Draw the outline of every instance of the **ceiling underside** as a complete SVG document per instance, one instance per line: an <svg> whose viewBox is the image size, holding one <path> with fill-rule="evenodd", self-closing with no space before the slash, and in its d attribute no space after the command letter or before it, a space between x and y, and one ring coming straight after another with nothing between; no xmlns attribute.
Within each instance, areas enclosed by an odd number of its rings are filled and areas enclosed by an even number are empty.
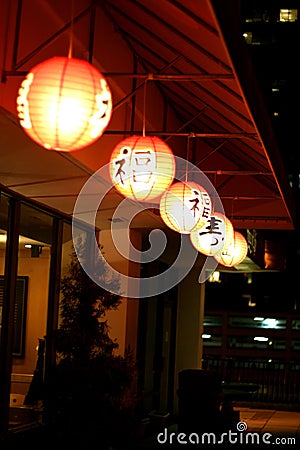
<svg viewBox="0 0 300 450"><path fill-rule="evenodd" d="M108 82L129 79L128 89L114 107L121 109L127 99L131 102L132 117L134 117L134 99L145 83L154 83L161 93L162 102L155 107L164 112L164 122L160 129L152 129L147 134L155 134L165 139L170 146L180 141L178 148L188 149L188 153L179 150L178 156L185 157L204 173L215 187L222 201L226 213L232 220L236 228L249 228L286 230L294 228L293 202L290 189L270 123L254 75L245 43L240 32L236 2L228 1L222 2L222 12L218 3L207 0L107 0L94 3L95 9L104 12L112 23L116 32L122 37L137 61L137 71L115 73L113 63L111 68L106 65L106 75ZM14 117L1 110L0 133L1 184L21 194L71 215L80 189L93 171L80 152L80 157L48 151L42 151L25 136ZM109 199L103 204L97 220L99 228L108 228L115 207L122 197L112 189ZM117 128L112 120L102 139L123 138L126 134L141 133L133 119L131 129ZM143 227L162 226L160 218L155 214L148 212L141 215L134 226ZM175 129L170 126L168 119L171 110L178 124ZM94 54L100 44L94 39Z"/></svg>

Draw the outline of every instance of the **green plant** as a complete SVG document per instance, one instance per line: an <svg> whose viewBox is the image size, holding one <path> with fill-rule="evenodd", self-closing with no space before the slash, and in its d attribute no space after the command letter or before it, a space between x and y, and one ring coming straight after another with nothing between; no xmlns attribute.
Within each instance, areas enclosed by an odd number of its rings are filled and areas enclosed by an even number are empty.
<svg viewBox="0 0 300 450"><path fill-rule="evenodd" d="M100 436L102 441L122 440L130 434L130 429L134 422L136 399L135 387L136 375L135 361L131 352L128 348L123 356L116 354L118 343L110 337L108 324L106 318L107 311L116 310L121 302L121 297L104 289L90 278L83 269L74 251L67 273L61 281L60 323L56 336L57 363L48 381L46 392L47 396L46 403L49 411L50 423L64 434L68 433L75 436L79 433L95 439ZM100 256L94 265L94 274L103 279L107 278L106 283L113 283L115 292L118 280L109 278L105 261ZM83 242L80 248L80 258L88 257Z"/></svg>

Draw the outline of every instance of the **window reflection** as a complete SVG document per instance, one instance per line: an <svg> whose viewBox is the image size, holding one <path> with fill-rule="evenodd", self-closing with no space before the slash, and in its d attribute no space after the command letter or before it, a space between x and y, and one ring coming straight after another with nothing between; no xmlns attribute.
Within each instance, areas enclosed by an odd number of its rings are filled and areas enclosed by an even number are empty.
<svg viewBox="0 0 300 450"><path fill-rule="evenodd" d="M14 330L14 335L22 345L18 346L19 351L13 353L11 377L10 404L10 418L9 427L24 425L39 419L42 408L42 391L44 351L44 340L46 332L48 297L51 251L53 227L53 217L49 214L25 203L21 203L20 215L17 282L26 281L26 291L22 311L18 291L16 294L15 305Z"/></svg>
<svg viewBox="0 0 300 450"><path fill-rule="evenodd" d="M7 236L8 220L8 208L9 202L8 198L5 194L1 193L0 212L0 274L4 276L4 267L6 247ZM0 297L0 340L1 338L2 322L3 298Z"/></svg>

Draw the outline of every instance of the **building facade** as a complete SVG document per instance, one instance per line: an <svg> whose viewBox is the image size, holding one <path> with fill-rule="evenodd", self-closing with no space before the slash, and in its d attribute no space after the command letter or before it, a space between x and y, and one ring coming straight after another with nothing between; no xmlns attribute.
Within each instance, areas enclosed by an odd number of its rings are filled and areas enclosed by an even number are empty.
<svg viewBox="0 0 300 450"><path fill-rule="evenodd" d="M124 278L122 305L108 316L112 337L117 340L121 355L128 346L134 351L139 367L139 386L143 392L143 407L146 414L154 410L177 412L178 373L186 368L202 368L203 346L204 308L207 273L216 267L215 260L197 253L189 243L189 238L166 228L159 216L158 203L152 202L128 217L129 203L122 209L123 198L108 181L107 169L112 151L124 136L140 134L158 135L169 143L175 156L185 164L175 173L178 181L189 175L194 182L197 173L219 201L236 228L247 234L247 230L293 231L295 226L291 191L261 94L254 80L254 74L240 31L239 2L228 1L228 8L220 10L218 3L206 0L199 5L157 0L146 5L133 1L109 0L102 2L76 1L73 17L65 2L29 0L2 3L4 13L0 15L2 39L1 56L3 67L0 90L1 108L0 122L1 198L0 208L1 228L1 325L0 400L2 432L32 420L32 409L24 408L24 400L34 373L39 343L45 338L45 373L56 363L53 335L59 324L60 281L70 260L74 227L87 243L96 236L98 246L103 246L108 264ZM114 101L112 121L100 140L85 149L69 153L47 150L31 141L20 127L16 111L16 99L21 80L34 65L54 55L67 55L70 44L69 30L73 31L73 54L91 62L103 72L109 81ZM134 257L137 249L144 253L162 229L168 239L168 247L154 260L147 261ZM78 199L91 179L98 180L91 196L85 196L86 216L73 218ZM152 283L149 295L139 295L130 290L130 282L139 282L148 277ZM176 251L184 246L186 256L176 265L175 280L167 272L177 261ZM123 246L116 247L112 231L114 225ZM264 245L258 267L263 269L267 252ZM92 208L96 209L93 224L87 217ZM95 206L92 199L101 196L102 203ZM208 292L207 315L212 315ZM221 347L233 346L233 341L222 342ZM187 162L191 162L193 170L187 174Z"/></svg>

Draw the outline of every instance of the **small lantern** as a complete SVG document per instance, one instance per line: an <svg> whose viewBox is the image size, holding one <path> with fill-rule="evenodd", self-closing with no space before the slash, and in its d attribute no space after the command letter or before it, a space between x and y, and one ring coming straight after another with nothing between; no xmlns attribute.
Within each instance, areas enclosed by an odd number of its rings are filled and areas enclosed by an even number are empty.
<svg viewBox="0 0 300 450"><path fill-rule="evenodd" d="M214 256L223 249L225 242L233 242L234 230L231 221L224 215L215 211L210 217L207 223L201 228L197 228L191 232L190 237L192 243L195 248L200 252L205 255L210 256Z"/></svg>
<svg viewBox="0 0 300 450"><path fill-rule="evenodd" d="M162 219L168 227L183 234L188 234L197 227L201 227L209 220L211 212L211 200L208 194L203 187L194 182L176 182L162 195L160 202L160 213Z"/></svg>
<svg viewBox="0 0 300 450"><path fill-rule="evenodd" d="M118 143L112 153L110 160L110 176L114 185L124 196L137 201L150 201L160 196L172 183L175 173L175 159L172 151L164 141L158 137L154 136L131 136Z"/></svg>
<svg viewBox="0 0 300 450"><path fill-rule="evenodd" d="M17 100L17 110L21 125L32 140L47 149L69 152L81 149L93 143L103 134L110 120L112 112L112 96L105 79L99 71L87 61L75 58L61 57L53 57L39 64L33 68L22 82Z"/></svg>
<svg viewBox="0 0 300 450"><path fill-rule="evenodd" d="M233 267L238 265L244 260L247 255L248 247L247 242L244 236L235 230L234 235L234 239L232 243L227 248L223 248L221 252L214 257L218 260L218 262L225 266L229 267Z"/></svg>

